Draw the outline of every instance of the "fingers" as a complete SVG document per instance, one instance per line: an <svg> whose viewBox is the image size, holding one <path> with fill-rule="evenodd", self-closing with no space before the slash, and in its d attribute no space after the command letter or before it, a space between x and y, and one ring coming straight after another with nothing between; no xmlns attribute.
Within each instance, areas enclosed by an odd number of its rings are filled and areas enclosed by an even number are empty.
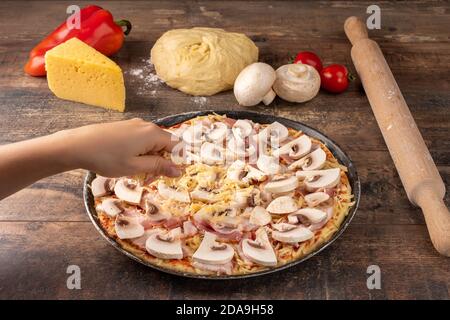
<svg viewBox="0 0 450 320"><path fill-rule="evenodd" d="M163 150L170 152L180 141L176 136L165 130L161 128L157 125L153 123L149 122L137 118L130 120L135 126L142 126L144 131L140 131L141 139L146 145L147 152L152 152L154 153Z"/></svg>
<svg viewBox="0 0 450 320"><path fill-rule="evenodd" d="M137 173L149 173L156 176L161 175L172 177L177 177L181 175L181 172L174 163L159 156L153 155L147 155L143 156L136 157L131 160L131 165L136 172Z"/></svg>
<svg viewBox="0 0 450 320"><path fill-rule="evenodd" d="M160 150L164 150L171 153L172 149L181 141L176 136L162 129L156 125L152 124L154 126L152 132L152 134L150 138L151 139L156 143L156 148Z"/></svg>

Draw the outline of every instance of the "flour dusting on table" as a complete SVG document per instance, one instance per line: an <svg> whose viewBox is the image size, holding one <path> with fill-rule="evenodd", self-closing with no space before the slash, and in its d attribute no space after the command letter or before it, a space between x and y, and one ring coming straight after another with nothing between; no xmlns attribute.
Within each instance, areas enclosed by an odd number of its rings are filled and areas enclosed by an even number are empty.
<svg viewBox="0 0 450 320"><path fill-rule="evenodd" d="M193 97L192 100L194 103L200 107L201 107L205 106L207 102L207 98L206 97L202 97L198 96L197 97Z"/></svg>
<svg viewBox="0 0 450 320"><path fill-rule="evenodd" d="M142 67L134 68L124 73L131 75L138 84L137 89L137 94L141 95L148 94L152 96L156 96L159 86L165 82L157 76L154 66L149 59L141 59Z"/></svg>
<svg viewBox="0 0 450 320"><path fill-rule="evenodd" d="M128 74L133 77L133 81L137 84L137 88L136 93L139 95L149 95L155 97L158 93L160 86L165 82L161 79L160 79L156 73L154 66L151 62L151 59L146 59L142 58L141 61L141 67L133 68L124 73ZM206 106L208 99L202 96L196 96L191 98L191 101L200 108Z"/></svg>

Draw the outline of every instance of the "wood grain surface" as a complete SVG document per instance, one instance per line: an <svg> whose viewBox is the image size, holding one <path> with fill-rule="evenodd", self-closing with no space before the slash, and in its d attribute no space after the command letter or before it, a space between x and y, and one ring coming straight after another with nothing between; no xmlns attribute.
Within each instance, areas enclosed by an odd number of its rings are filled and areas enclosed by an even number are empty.
<svg viewBox="0 0 450 320"><path fill-rule="evenodd" d="M450 299L450 260L438 255L431 245L421 212L409 203L360 83L356 80L345 94L333 95L322 92L312 101L299 105L276 99L273 105L248 109L298 120L321 131L339 144L355 162L362 184L362 194L360 207L352 223L344 234L324 252L291 269L259 278L234 281L205 281L175 277L145 267L122 255L101 238L86 215L82 199L83 170L75 170L44 179L0 202L0 298L65 299L79 298L198 299ZM5 144L87 124L139 117L149 120L172 114L195 110L240 109L230 91L206 98L191 97L148 79L152 70L147 62L152 45L163 32L170 29L200 26L220 27L232 31L244 32L252 38L260 49L260 60L277 67L287 62L299 50L317 51L325 63L344 63L354 72L349 52L351 47L343 31L344 19L353 14L365 19L368 2L335 1L331 2L232 1L150 1L128 1L100 2L117 17L132 20L133 29L121 51L113 59L124 69L127 92L127 111L123 114L57 99L48 89L45 79L26 76L22 69L30 49L65 18L66 7L73 2L47 1L1 1L0 10L0 143ZM450 7L448 2L377 2L381 9L381 30L370 31L370 35L381 47L447 187L450 180L450 38ZM77 264L81 269L81 290L68 290L66 267ZM381 290L368 290L366 268L377 264L381 270ZM445 202L449 205L450 199L447 191Z"/></svg>

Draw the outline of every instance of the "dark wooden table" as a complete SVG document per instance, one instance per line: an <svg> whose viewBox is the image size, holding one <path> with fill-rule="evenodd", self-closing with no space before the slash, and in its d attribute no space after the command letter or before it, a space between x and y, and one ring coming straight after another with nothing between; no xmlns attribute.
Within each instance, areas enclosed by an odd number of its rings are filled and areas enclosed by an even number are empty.
<svg viewBox="0 0 450 320"><path fill-rule="evenodd" d="M255 299L449 299L450 260L438 255L432 247L421 212L409 203L360 84L356 81L346 93L335 96L321 92L313 101L300 105L288 103L277 99L272 106L247 108L300 121L320 130L340 144L355 162L362 182L362 195L360 207L350 227L331 247L304 263L285 271L263 277L238 281L204 281L180 278L155 271L132 261L112 248L96 231L85 213L82 197L83 170L75 170L44 179L0 202L0 298L61 298L216 299ZM166 115L195 110L218 109L241 110L230 91L203 99L191 97L160 84L144 80L151 71L146 61L154 41L167 29L200 26L220 27L232 31L244 32L254 40L260 49L260 60L277 67L285 63L299 50L314 50L327 63L344 63L354 72L349 53L350 45L343 32L343 23L350 14L365 17L368 3L336 2L205 2L169 1L101 2L117 18L130 18L134 27L124 46L114 59L124 70L127 89L127 111L122 114L57 99L49 90L45 79L26 76L22 69L30 49L66 17L66 7L73 2L13 2L1 1L0 10L0 143L5 144L87 124L138 117L153 120ZM379 43L404 95L447 186L450 180L450 47L449 43L450 9L448 2L380 3L383 29L371 31L370 35ZM368 265L378 265L381 270L381 290L368 290L366 285ZM66 286L68 265L78 265L81 270L81 290L69 290ZM138 75L143 68L143 79Z"/></svg>

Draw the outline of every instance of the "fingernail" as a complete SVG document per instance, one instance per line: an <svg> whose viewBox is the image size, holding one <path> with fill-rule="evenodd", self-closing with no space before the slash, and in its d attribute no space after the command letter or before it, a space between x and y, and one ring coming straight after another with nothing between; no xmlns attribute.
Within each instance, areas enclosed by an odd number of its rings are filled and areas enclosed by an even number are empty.
<svg viewBox="0 0 450 320"><path fill-rule="evenodd" d="M170 166L172 167L168 167L167 172L168 176L173 177L177 177L181 175L181 171L176 167L174 166Z"/></svg>

